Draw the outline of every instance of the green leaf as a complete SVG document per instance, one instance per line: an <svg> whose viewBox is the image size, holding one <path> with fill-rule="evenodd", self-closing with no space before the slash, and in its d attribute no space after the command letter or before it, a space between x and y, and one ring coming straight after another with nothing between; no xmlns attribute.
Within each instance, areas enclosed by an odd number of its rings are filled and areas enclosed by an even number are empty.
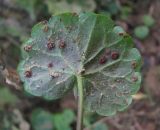
<svg viewBox="0 0 160 130"><path fill-rule="evenodd" d="M93 129L94 130L108 130L107 126L106 125L106 124L99 122L101 123L97 123Z"/></svg>
<svg viewBox="0 0 160 130"><path fill-rule="evenodd" d="M134 29L134 33L136 37L143 40L144 39L149 35L149 28L146 26L139 26Z"/></svg>
<svg viewBox="0 0 160 130"><path fill-rule="evenodd" d="M96 5L94 1L95 0L81 0L81 2L77 1L74 1L68 2L65 0L58 1L56 0L46 0L46 4L48 5L49 11L52 14L57 14L67 12L74 12L78 13L82 11L94 11L96 7Z"/></svg>
<svg viewBox="0 0 160 130"><path fill-rule="evenodd" d="M20 37L21 41L22 41L27 38L28 38L26 31L25 33L26 29L25 27L21 27L20 24L17 23L19 22L13 19L8 19L0 18L0 29L1 27L0 32L0 37L5 37L9 35L15 37Z"/></svg>
<svg viewBox="0 0 160 130"><path fill-rule="evenodd" d="M155 24L155 21L152 16L148 15L144 15L143 17L143 21L146 26L151 27Z"/></svg>
<svg viewBox="0 0 160 130"><path fill-rule="evenodd" d="M27 42L23 44L22 51L23 59L17 68L21 78L24 83L25 90L36 96L41 96L47 99L58 99L65 95L68 91L72 90L74 86L77 87L76 76L81 75L83 79L84 96L84 101L87 109L98 113L102 115L112 115L116 113L116 111L120 111L126 108L131 102L131 95L135 94L139 89L141 81L140 69L141 65L141 57L137 49L133 47L133 42L130 36L126 33L118 33L117 28L109 17L92 13L80 13L79 15L70 13L66 13L54 16L47 22L42 22L34 26L32 30L31 37Z"/></svg>
<svg viewBox="0 0 160 130"><path fill-rule="evenodd" d="M121 9L121 16L120 16L123 20L127 20L129 16L132 12L132 10L133 10L131 6L122 6Z"/></svg>
<svg viewBox="0 0 160 130"><path fill-rule="evenodd" d="M41 109L37 109L33 111L31 119L32 126L34 130L53 130L53 125L52 118L51 114Z"/></svg>
<svg viewBox="0 0 160 130"><path fill-rule="evenodd" d="M54 127L55 125L56 130L72 130L71 126L70 126L73 122L75 118L75 116L72 110L68 109L67 109L62 113L54 114L53 117Z"/></svg>
<svg viewBox="0 0 160 130"><path fill-rule="evenodd" d="M15 0L15 2L18 6L18 7L23 9L29 13L30 17L32 20L36 20L36 17L38 16L36 16L38 13L39 12L42 10L47 12L47 10L45 10L45 5L43 1L44 0Z"/></svg>
<svg viewBox="0 0 160 130"><path fill-rule="evenodd" d="M1 88L0 86L0 107L4 106L6 104L14 104L18 101L17 97L13 94L12 94L8 88Z"/></svg>

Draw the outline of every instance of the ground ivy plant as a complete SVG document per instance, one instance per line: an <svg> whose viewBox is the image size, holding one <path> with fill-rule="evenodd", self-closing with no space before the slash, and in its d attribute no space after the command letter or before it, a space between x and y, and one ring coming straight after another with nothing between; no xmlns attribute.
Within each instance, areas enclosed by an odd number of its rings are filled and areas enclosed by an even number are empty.
<svg viewBox="0 0 160 130"><path fill-rule="evenodd" d="M51 17L49 21L43 21L34 26L31 33L31 37L22 47L22 59L18 67L18 71L21 79L24 83L25 90L36 96L41 96L47 99L57 99L62 97L71 90L77 91L78 101L78 111L77 130L82 130L83 114L83 108L105 116L114 115L117 111L121 111L128 107L132 100L131 95L135 94L139 89L141 81L140 69L141 67L141 56L137 49L133 47L133 42L131 37L119 26L115 26L113 21L108 16L91 13L82 13L78 14L74 13L66 13L57 15Z"/></svg>

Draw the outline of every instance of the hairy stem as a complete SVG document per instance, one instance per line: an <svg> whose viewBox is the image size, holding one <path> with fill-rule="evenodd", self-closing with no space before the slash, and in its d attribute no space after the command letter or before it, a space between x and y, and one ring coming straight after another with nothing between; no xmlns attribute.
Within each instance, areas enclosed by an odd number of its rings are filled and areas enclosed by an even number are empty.
<svg viewBox="0 0 160 130"><path fill-rule="evenodd" d="M79 94L78 101L78 109L77 124L77 129L75 130L82 130L83 124L83 92L82 77L81 76L77 76L78 90L78 96Z"/></svg>

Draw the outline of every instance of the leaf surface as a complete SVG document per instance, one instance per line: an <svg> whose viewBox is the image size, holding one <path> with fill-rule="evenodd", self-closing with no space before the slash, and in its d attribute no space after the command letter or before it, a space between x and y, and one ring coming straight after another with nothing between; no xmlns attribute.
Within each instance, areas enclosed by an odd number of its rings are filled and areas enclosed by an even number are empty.
<svg viewBox="0 0 160 130"><path fill-rule="evenodd" d="M31 34L31 38L25 43L23 44L22 51L23 59L19 65L18 69L21 79L24 83L24 86L26 90L34 95L43 97L49 99L57 99L62 97L70 90L77 86L76 77L80 74L83 78L83 84L86 108L89 110L94 111L102 115L112 115L116 113L116 111L120 111L126 108L131 102L131 95L135 94L139 89L141 81L141 77L139 72L141 67L141 58L140 54L136 48L133 48L133 42L130 36L125 33L123 29L119 27L115 27L113 21L109 17L92 13L80 13L79 15L72 13L66 13L53 16L48 22L44 21L34 26Z"/></svg>

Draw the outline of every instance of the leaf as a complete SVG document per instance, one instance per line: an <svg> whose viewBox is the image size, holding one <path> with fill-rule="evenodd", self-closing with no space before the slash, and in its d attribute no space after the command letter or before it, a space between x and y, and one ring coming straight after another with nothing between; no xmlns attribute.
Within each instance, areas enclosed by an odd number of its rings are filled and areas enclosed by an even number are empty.
<svg viewBox="0 0 160 130"><path fill-rule="evenodd" d="M37 16L36 15L41 11L46 11L47 13L47 10L45 10L45 5L43 1L44 0L15 0L15 4L19 5L18 6L18 7L23 9L29 13L30 17L33 21L35 21Z"/></svg>
<svg viewBox="0 0 160 130"><path fill-rule="evenodd" d="M22 41L27 38L28 38L26 31L25 33L26 29L25 27L21 27L19 23L14 19L10 19L10 18L8 19L0 18L0 29L1 27L0 33L0 37L5 37L9 35L10 36L16 37L20 37L20 38Z"/></svg>
<svg viewBox="0 0 160 130"><path fill-rule="evenodd" d="M53 117L54 127L55 125L56 130L72 130L71 126L70 126L73 122L75 118L75 116L72 110L68 109L67 109L62 113L54 114Z"/></svg>
<svg viewBox="0 0 160 130"><path fill-rule="evenodd" d="M146 26L151 27L155 24L155 21L153 17L149 15L144 15L143 17L143 21Z"/></svg>
<svg viewBox="0 0 160 130"><path fill-rule="evenodd" d="M121 16L120 16L123 20L127 20L129 16L132 12L133 10L131 6L122 6L121 9Z"/></svg>
<svg viewBox="0 0 160 130"><path fill-rule="evenodd" d="M148 27L143 25L144 26L139 26L134 29L134 33L136 37L143 40L144 39L149 35L149 28Z"/></svg>
<svg viewBox="0 0 160 130"><path fill-rule="evenodd" d="M76 1L68 2L65 0L58 1L56 0L46 0L46 4L48 5L49 11L52 14L57 14L67 12L74 12L78 13L82 11L94 11L96 9L96 5L94 1L95 0L81 0L80 2Z"/></svg>
<svg viewBox="0 0 160 130"><path fill-rule="evenodd" d="M9 89L5 88L1 88L0 86L0 107L4 106L6 104L15 104L18 100L18 99L15 95L11 93Z"/></svg>
<svg viewBox="0 0 160 130"><path fill-rule="evenodd" d="M137 49L133 47L133 41L129 35L116 27L114 29L114 23L109 17L92 13L81 13L78 15L74 13L65 13L63 14L53 16L48 22L44 21L34 26L32 30L31 37L27 42L23 44L22 51L23 60L21 62L18 67L18 71L20 75L21 79L24 83L25 90L36 96L41 96L47 99L58 99L65 95L68 91L72 90L74 86L77 87L76 77L81 75L83 80L84 96L84 102L88 110L95 111L102 115L112 115L116 113L116 111L120 111L126 108L131 102L131 95L135 94L139 89L141 81L141 76L139 72L141 67L141 57Z"/></svg>
<svg viewBox="0 0 160 130"><path fill-rule="evenodd" d="M100 122L96 124L93 130L108 130L108 129L105 123L102 123Z"/></svg>
<svg viewBox="0 0 160 130"><path fill-rule="evenodd" d="M34 130L53 130L53 125L52 118L51 114L41 109L37 109L32 112L31 122Z"/></svg>
<svg viewBox="0 0 160 130"><path fill-rule="evenodd" d="M6 109L3 110L2 108L2 111L0 107L0 123L1 121L0 126L0 130L28 130L30 129L29 125L24 119L22 115L22 113L20 113L20 111L16 109L12 109L14 110L10 109L9 111Z"/></svg>

